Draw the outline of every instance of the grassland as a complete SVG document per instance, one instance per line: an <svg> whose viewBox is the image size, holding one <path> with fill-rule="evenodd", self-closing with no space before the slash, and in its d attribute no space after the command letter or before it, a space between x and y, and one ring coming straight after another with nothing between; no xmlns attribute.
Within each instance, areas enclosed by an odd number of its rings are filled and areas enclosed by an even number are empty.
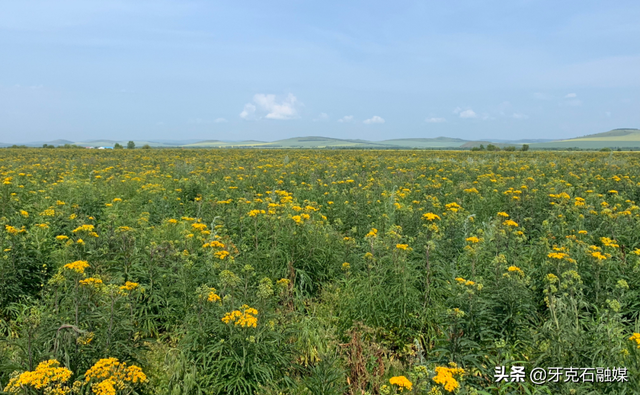
<svg viewBox="0 0 640 395"><path fill-rule="evenodd" d="M640 156L634 153L500 152L375 150L233 149L100 150L2 149L0 155L0 386L11 393L112 394L351 394L483 394L487 393L630 394L640 387L640 208ZM495 366L523 365L528 373L535 367L625 367L629 382L587 383L496 383Z"/></svg>

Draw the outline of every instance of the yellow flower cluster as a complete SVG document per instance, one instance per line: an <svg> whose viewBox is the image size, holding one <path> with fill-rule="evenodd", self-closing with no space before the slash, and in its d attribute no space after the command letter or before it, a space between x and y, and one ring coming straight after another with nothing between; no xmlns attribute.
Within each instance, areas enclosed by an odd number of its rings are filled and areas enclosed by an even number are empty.
<svg viewBox="0 0 640 395"><path fill-rule="evenodd" d="M389 383L393 385L397 385L399 388L401 392L405 390L411 391L413 385L411 381L404 376L396 376L389 379Z"/></svg>
<svg viewBox="0 0 640 395"><path fill-rule="evenodd" d="M605 260L608 258L609 254L602 254L602 253L598 251L594 251L590 253L591 255L592 256L598 260Z"/></svg>
<svg viewBox="0 0 640 395"><path fill-rule="evenodd" d="M628 339L636 342L638 348L640 349L640 333L633 333L633 335Z"/></svg>
<svg viewBox="0 0 640 395"><path fill-rule="evenodd" d="M461 277L458 277L454 279L459 283L463 285L471 286L475 285L475 282L471 280L467 280Z"/></svg>
<svg viewBox="0 0 640 395"><path fill-rule="evenodd" d="M85 224L78 227L71 232L75 233L82 232L82 231L87 232L93 232L94 230L94 226L89 224Z"/></svg>
<svg viewBox="0 0 640 395"><path fill-rule="evenodd" d="M290 280L285 278L282 278L276 282L277 285L283 287L288 287Z"/></svg>
<svg viewBox="0 0 640 395"><path fill-rule="evenodd" d="M518 223L512 220L508 219L503 222L503 225L508 226L514 227L518 227L519 225Z"/></svg>
<svg viewBox="0 0 640 395"><path fill-rule="evenodd" d="M215 288L210 288L209 293L207 299L210 302L219 302L221 301L221 297L215 292L217 292Z"/></svg>
<svg viewBox="0 0 640 395"><path fill-rule="evenodd" d="M408 244L397 244L396 247L397 249L404 250L406 251L408 248Z"/></svg>
<svg viewBox="0 0 640 395"><path fill-rule="evenodd" d="M248 213L249 217L256 217L260 214L265 214L265 210L261 210L255 209L253 210L252 210Z"/></svg>
<svg viewBox="0 0 640 395"><path fill-rule="evenodd" d="M19 228L17 228L9 225L5 225L5 228L7 232L13 235L15 235L20 233L24 233L27 231L23 228L25 227Z"/></svg>
<svg viewBox="0 0 640 395"><path fill-rule="evenodd" d="M16 377L11 378L8 384L3 391L13 394L17 394L22 392L22 390L30 387L37 390L43 390L44 392L59 395L64 395L69 392L69 388L64 385L72 376L72 371L64 367L60 367L60 363L56 360L50 360L39 363L34 371L27 371L22 373Z"/></svg>
<svg viewBox="0 0 640 395"><path fill-rule="evenodd" d="M509 269L506 269L510 272L514 272L517 273L521 275L524 275L524 272L518 267L513 265L507 268Z"/></svg>
<svg viewBox="0 0 640 395"><path fill-rule="evenodd" d="M80 285L96 287L97 288L103 285L103 281L102 280L97 278L90 277L79 281Z"/></svg>
<svg viewBox="0 0 640 395"><path fill-rule="evenodd" d="M474 236L466 238L466 241L473 244L474 243L479 243L480 239Z"/></svg>
<svg viewBox="0 0 640 395"><path fill-rule="evenodd" d="M617 248L619 247L615 240L605 237L603 237L600 239L603 244L604 245L608 247Z"/></svg>
<svg viewBox="0 0 640 395"><path fill-rule="evenodd" d="M214 256L222 260L226 258L226 257L230 255L230 254L228 251L224 250L220 251L218 251L214 253Z"/></svg>
<svg viewBox="0 0 640 395"><path fill-rule="evenodd" d="M198 231L203 232L207 230L207 225L202 223L194 223L190 226L192 226L192 228Z"/></svg>
<svg viewBox="0 0 640 395"><path fill-rule="evenodd" d="M205 248L225 248L225 245L222 243L216 240L213 240L213 241L205 243L202 247Z"/></svg>
<svg viewBox="0 0 640 395"><path fill-rule="evenodd" d="M456 203L454 202L448 204L447 205L446 203L445 208L450 211L455 212L459 211L462 207Z"/></svg>
<svg viewBox="0 0 640 395"><path fill-rule="evenodd" d="M570 256L566 253L560 252L552 252L547 255L550 258L561 260L568 257Z"/></svg>
<svg viewBox="0 0 640 395"><path fill-rule="evenodd" d="M96 362L85 374L85 383L93 383L91 387L93 393L97 395L115 395L118 390L124 390L128 388L130 384L137 384L147 381L147 377L139 367L134 365L128 366L125 362L120 362L115 358L104 358Z"/></svg>
<svg viewBox="0 0 640 395"><path fill-rule="evenodd" d="M236 310L226 313L221 320L226 324L234 322L236 326L247 327L251 327L256 328L258 323L257 316L258 312L256 309L252 308L245 304L246 305L241 306L242 311Z"/></svg>
<svg viewBox="0 0 640 395"><path fill-rule="evenodd" d="M119 287L120 290L123 291L131 291L135 289L139 286L139 283L138 283L127 281L126 280L125 285Z"/></svg>
<svg viewBox="0 0 640 395"><path fill-rule="evenodd" d="M377 236L378 230L376 228L372 228L365 236L365 238L376 238Z"/></svg>
<svg viewBox="0 0 640 395"><path fill-rule="evenodd" d="M67 269L72 270L78 273L83 274L86 268L90 267L90 266L87 261L79 261L81 260L64 265L63 267Z"/></svg>
<svg viewBox="0 0 640 395"><path fill-rule="evenodd" d="M435 367L436 375L434 378L433 376L433 381L439 384L443 385L444 389L449 392L455 391L459 386L458 382L454 376L459 376L465 373L462 368L458 368L454 363L450 363L451 367Z"/></svg>
<svg viewBox="0 0 640 395"><path fill-rule="evenodd" d="M436 214L430 212L428 213L423 214L422 218L429 221L440 220L441 218Z"/></svg>

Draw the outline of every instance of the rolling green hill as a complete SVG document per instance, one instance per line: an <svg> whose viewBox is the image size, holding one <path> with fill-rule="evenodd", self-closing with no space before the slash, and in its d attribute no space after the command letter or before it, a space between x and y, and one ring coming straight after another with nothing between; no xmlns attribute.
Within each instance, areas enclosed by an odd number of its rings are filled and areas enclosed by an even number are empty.
<svg viewBox="0 0 640 395"><path fill-rule="evenodd" d="M185 148L312 148L316 149L329 148L401 149L468 149L482 145L486 146L492 144L501 148L510 146L520 148L525 142L533 149L566 149L577 148L582 149L621 148L636 148L640 150L640 129L628 128L621 128L606 132L593 134L569 139L551 141L545 140L519 140L515 141L499 140L466 140L458 138L441 137L431 138L399 138L380 141L371 141L359 139L342 139L318 136L297 137L268 142L255 140L235 141L207 140L200 141L192 140L158 142L158 141L134 141L137 148L147 145L160 148L180 147ZM71 144L83 147L113 147L117 143L126 147L128 141L118 141L105 139L75 142L60 139L47 142L32 142L25 145L33 147L40 147L44 144L59 146ZM0 147L11 145L0 143Z"/></svg>
<svg viewBox="0 0 640 395"><path fill-rule="evenodd" d="M531 144L531 148L535 149L554 148L561 148L599 149L607 147L612 148L640 148L640 129L622 128L624 129L616 129L606 132L588 135L575 138L535 144Z"/></svg>
<svg viewBox="0 0 640 395"><path fill-rule="evenodd" d="M380 143L401 147L416 148L453 148L460 147L469 141L463 139L443 137L439 137L435 138L416 138L396 139L384 140Z"/></svg>

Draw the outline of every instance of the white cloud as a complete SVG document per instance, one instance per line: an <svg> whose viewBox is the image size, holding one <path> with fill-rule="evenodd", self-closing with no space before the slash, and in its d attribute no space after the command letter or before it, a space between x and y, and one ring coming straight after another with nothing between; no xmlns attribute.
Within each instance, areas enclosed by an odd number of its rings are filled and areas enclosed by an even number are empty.
<svg viewBox="0 0 640 395"><path fill-rule="evenodd" d="M352 122L354 117L351 115L347 115L349 116L345 116L339 119L338 122L343 123L345 123Z"/></svg>
<svg viewBox="0 0 640 395"><path fill-rule="evenodd" d="M575 93L570 93L564 96L566 97L563 98L567 99L572 98L576 98L577 96L577 94Z"/></svg>
<svg viewBox="0 0 640 395"><path fill-rule="evenodd" d="M512 116L512 118L521 120L526 119L530 118L529 117L528 115L520 113L513 113Z"/></svg>
<svg viewBox="0 0 640 395"><path fill-rule="evenodd" d="M433 117L431 118L429 118L425 119L425 122L432 123L439 123L446 122L446 120L445 118Z"/></svg>
<svg viewBox="0 0 640 395"><path fill-rule="evenodd" d="M218 118L213 122L218 123L222 123L229 122L224 118Z"/></svg>
<svg viewBox="0 0 640 395"><path fill-rule="evenodd" d="M255 113L256 109L256 106L250 103L246 103L243 110L240 114L240 117L244 119L251 119Z"/></svg>
<svg viewBox="0 0 640 395"><path fill-rule="evenodd" d="M314 122L323 121L327 121L329 118L328 114L324 113L320 113L317 118L313 119Z"/></svg>
<svg viewBox="0 0 640 395"><path fill-rule="evenodd" d="M240 114L240 117L244 119L254 119L257 113L263 114L268 119L286 120L298 118L298 107L302 105L294 95L292 94L287 95L282 101L278 102L275 95L271 94L255 94L253 98L253 103L246 103L243 110ZM261 118L261 115L256 118Z"/></svg>
<svg viewBox="0 0 640 395"><path fill-rule="evenodd" d="M378 116L373 116L372 118L364 120L363 123L368 124L374 124L381 123L379 124L385 123L385 121L382 117Z"/></svg>
<svg viewBox="0 0 640 395"><path fill-rule="evenodd" d="M468 118L476 118L477 116L477 115L473 110L469 109L467 110L466 110L459 112L459 117L467 119Z"/></svg>

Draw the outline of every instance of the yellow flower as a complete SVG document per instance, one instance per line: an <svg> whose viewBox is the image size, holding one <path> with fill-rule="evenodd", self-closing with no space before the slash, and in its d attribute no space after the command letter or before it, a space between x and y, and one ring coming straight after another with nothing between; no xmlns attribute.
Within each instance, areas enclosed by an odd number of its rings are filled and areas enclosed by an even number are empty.
<svg viewBox="0 0 640 395"><path fill-rule="evenodd" d="M513 266L508 267L507 271L508 270L510 272L515 272L521 275L525 274L524 273L519 267L515 266L511 265Z"/></svg>
<svg viewBox="0 0 640 395"><path fill-rule="evenodd" d="M39 363L34 371L27 371L22 373L16 377L12 377L3 391L14 394L20 393L26 387L31 387L36 390L43 390L44 393L59 394L68 394L69 388L64 385L71 377L73 373L68 369L60 366L58 361L52 359Z"/></svg>
<svg viewBox="0 0 640 395"><path fill-rule="evenodd" d="M20 210L21 217L22 216L26 218L30 217L29 216L29 213L28 212L24 210Z"/></svg>
<svg viewBox="0 0 640 395"><path fill-rule="evenodd" d="M396 248L402 250L407 250L408 246L408 244L398 244L397 243Z"/></svg>
<svg viewBox="0 0 640 395"><path fill-rule="evenodd" d="M447 392L452 392L456 390L459 386L458 381L453 377L464 374L464 370L461 368L457 368L454 363L454 367L443 367L439 366L435 368L436 375L432 380L438 384L441 384Z"/></svg>
<svg viewBox="0 0 640 395"><path fill-rule="evenodd" d="M605 260L607 259L607 255L605 255L598 251L593 251L595 252L591 252L591 255L599 260Z"/></svg>
<svg viewBox="0 0 640 395"><path fill-rule="evenodd" d="M365 238L376 238L378 230L376 228L372 228L365 236Z"/></svg>
<svg viewBox="0 0 640 395"><path fill-rule="evenodd" d="M116 389L121 390L126 390L130 384L137 384L147 381L147 377L139 367L134 365L128 366L125 362L120 362L115 358L105 358L97 361L85 374L85 383L95 383L91 386L93 394L100 395L116 395Z"/></svg>
<svg viewBox="0 0 640 395"><path fill-rule="evenodd" d="M261 210L255 209L256 210L252 210L248 213L249 217L256 217L260 214L265 214L265 210Z"/></svg>
<svg viewBox="0 0 640 395"><path fill-rule="evenodd" d="M477 237L473 236L472 237L466 238L466 241L470 243L478 243L480 241Z"/></svg>
<svg viewBox="0 0 640 395"><path fill-rule="evenodd" d="M45 209L40 215L45 216L54 216L55 214L55 210L50 208L49 209Z"/></svg>
<svg viewBox="0 0 640 395"><path fill-rule="evenodd" d="M401 392L405 390L411 391L412 389L412 382L408 380L405 376L396 376L391 378L390 377L389 383L393 385L397 385L399 387Z"/></svg>
<svg viewBox="0 0 640 395"><path fill-rule="evenodd" d="M503 225L509 226L516 227L520 226L514 221L509 219L505 221L504 220Z"/></svg>
<svg viewBox="0 0 640 395"><path fill-rule="evenodd" d="M453 202L445 205L445 208L450 211L455 212L459 211L461 208L461 206L454 202Z"/></svg>
<svg viewBox="0 0 640 395"><path fill-rule="evenodd" d="M210 288L209 291L207 298L208 301L211 302L221 302L221 297L216 293L216 289L214 288Z"/></svg>
<svg viewBox="0 0 640 395"><path fill-rule="evenodd" d="M346 262L345 261L342 265L342 269L346 271L350 269L350 263Z"/></svg>
<svg viewBox="0 0 640 395"><path fill-rule="evenodd" d="M561 260L562 259L569 257L569 255L565 253L561 252L553 252L546 255L550 258Z"/></svg>
<svg viewBox="0 0 640 395"><path fill-rule="evenodd" d="M640 349L640 333L633 333L633 335L628 339L636 342L638 348Z"/></svg>
<svg viewBox="0 0 640 395"><path fill-rule="evenodd" d="M72 270L78 273L83 274L86 268L90 267L90 266L87 261L79 261L81 260L64 265L63 267L67 269Z"/></svg>
<svg viewBox="0 0 640 395"><path fill-rule="evenodd" d="M257 316L258 312L256 309L252 308L245 304L241 308L242 311L236 310L226 313L221 320L226 324L234 322L235 326L240 326L244 328L251 327L256 328L258 323Z"/></svg>
<svg viewBox="0 0 640 395"><path fill-rule="evenodd" d="M97 288L103 285L103 281L100 279L90 277L79 281L79 283L82 285L88 286L92 286Z"/></svg>
<svg viewBox="0 0 640 395"><path fill-rule="evenodd" d="M7 232L13 235L15 235L21 233L26 233L26 229L25 231L24 227L20 228L17 228L9 225L5 225L5 228Z"/></svg>
<svg viewBox="0 0 640 395"><path fill-rule="evenodd" d="M617 248L619 247L615 240L605 237L603 237L600 239L603 244L608 247Z"/></svg>
<svg viewBox="0 0 640 395"><path fill-rule="evenodd" d="M198 231L202 232L206 230L207 229L207 225L202 223L194 223L190 226L192 226L192 228Z"/></svg>
<svg viewBox="0 0 640 395"><path fill-rule="evenodd" d="M509 218L509 214L508 214L505 212L498 212L498 214L497 215L505 218Z"/></svg>
<svg viewBox="0 0 640 395"><path fill-rule="evenodd" d="M126 280L125 285L119 287L120 290L123 291L131 291L135 289L139 286L139 283L138 283L127 281Z"/></svg>
<svg viewBox="0 0 640 395"><path fill-rule="evenodd" d="M226 258L226 257L230 255L230 254L228 251L224 250L220 251L218 251L214 253L214 256L222 260Z"/></svg>

